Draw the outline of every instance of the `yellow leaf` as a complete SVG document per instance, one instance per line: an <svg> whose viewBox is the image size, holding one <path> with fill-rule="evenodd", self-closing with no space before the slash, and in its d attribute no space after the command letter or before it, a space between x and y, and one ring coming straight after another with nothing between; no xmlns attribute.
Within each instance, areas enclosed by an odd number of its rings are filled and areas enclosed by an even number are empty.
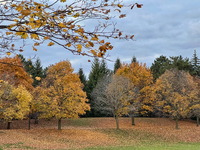
<svg viewBox="0 0 200 150"><path fill-rule="evenodd" d="M96 37L92 37L91 40L96 41L98 41L98 38Z"/></svg>
<svg viewBox="0 0 200 150"><path fill-rule="evenodd" d="M13 34L13 32L6 32L6 36L7 35Z"/></svg>
<svg viewBox="0 0 200 150"><path fill-rule="evenodd" d="M67 32L67 29L63 29L63 32Z"/></svg>
<svg viewBox="0 0 200 150"><path fill-rule="evenodd" d="M16 45L12 44L12 48L13 47Z"/></svg>
<svg viewBox="0 0 200 150"><path fill-rule="evenodd" d="M51 37L46 37L48 36L44 37L44 40L47 40Z"/></svg>
<svg viewBox="0 0 200 150"><path fill-rule="evenodd" d="M31 14L31 10L23 10L22 9L21 14L27 16Z"/></svg>
<svg viewBox="0 0 200 150"><path fill-rule="evenodd" d="M10 55L12 54L9 52L7 52L8 57Z"/></svg>
<svg viewBox="0 0 200 150"><path fill-rule="evenodd" d="M124 7L122 5L119 4L117 5L119 8Z"/></svg>
<svg viewBox="0 0 200 150"><path fill-rule="evenodd" d="M77 44L77 49L82 49L82 45L81 44Z"/></svg>
<svg viewBox="0 0 200 150"><path fill-rule="evenodd" d="M40 81L42 79L39 77L35 77L36 80Z"/></svg>
<svg viewBox="0 0 200 150"><path fill-rule="evenodd" d="M31 39L34 39L39 40L39 38L37 34L31 34Z"/></svg>
<svg viewBox="0 0 200 150"><path fill-rule="evenodd" d="M64 45L70 47L71 45L71 43L66 43L68 44Z"/></svg>
<svg viewBox="0 0 200 150"><path fill-rule="evenodd" d="M51 42L47 45L50 46L55 45L53 44L55 43Z"/></svg>
<svg viewBox="0 0 200 150"><path fill-rule="evenodd" d="M81 51L81 49L76 50L80 53Z"/></svg>
<svg viewBox="0 0 200 150"><path fill-rule="evenodd" d="M89 46L90 48L90 44L86 44L87 49Z"/></svg>
<svg viewBox="0 0 200 150"><path fill-rule="evenodd" d="M37 49L33 46L32 46L34 51L37 51Z"/></svg>

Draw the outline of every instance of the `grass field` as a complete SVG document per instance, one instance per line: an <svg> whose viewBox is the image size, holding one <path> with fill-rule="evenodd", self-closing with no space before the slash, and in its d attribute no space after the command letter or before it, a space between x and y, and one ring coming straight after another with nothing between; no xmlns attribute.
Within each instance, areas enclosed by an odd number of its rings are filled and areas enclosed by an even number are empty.
<svg viewBox="0 0 200 150"><path fill-rule="evenodd" d="M80 149L89 150L94 149L99 150L103 149L108 150L162 150L160 149L167 150L200 150L200 127L196 127L196 122L192 120L183 120L179 121L179 130L175 130L175 123L173 120L166 118L136 118L135 121L136 125L132 127L130 118L120 118L120 130L115 130L116 127L114 118L81 118L79 119L68 119L62 120L62 131L57 130L57 120L55 119L49 120L51 121L40 120L38 124L34 124L34 120L31 120L31 130L28 130L28 120L18 121L14 121L11 125L11 130L6 130L6 124L0 122L0 150L9 149L39 149L43 150L58 149Z"/></svg>

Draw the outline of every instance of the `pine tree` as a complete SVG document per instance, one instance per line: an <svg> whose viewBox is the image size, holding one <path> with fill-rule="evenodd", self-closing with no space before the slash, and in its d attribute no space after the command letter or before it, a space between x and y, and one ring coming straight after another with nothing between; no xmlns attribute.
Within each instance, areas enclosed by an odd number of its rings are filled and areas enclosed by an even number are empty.
<svg viewBox="0 0 200 150"><path fill-rule="evenodd" d="M200 76L200 65L199 67L200 63L200 59L199 59L196 54L196 50L194 50L193 58L191 59L191 63L194 71L194 75L196 75Z"/></svg>
<svg viewBox="0 0 200 150"><path fill-rule="evenodd" d="M91 97L91 93L96 86L97 83L99 79L103 77L105 74L110 73L112 72L107 68L107 64L106 64L105 60L102 60L100 63L98 58L95 58L92 64L91 71L90 71L88 80L87 85L86 91L87 93L87 97L89 100L90 105L91 103L91 109L92 107L92 103L93 99ZM96 116L94 108L93 110L92 108L90 112L85 115L87 116Z"/></svg>
<svg viewBox="0 0 200 150"><path fill-rule="evenodd" d="M79 68L79 73L78 71L79 78L81 82L84 86L83 91L86 91L86 83L87 85L86 77L83 72L83 68Z"/></svg>
<svg viewBox="0 0 200 150"><path fill-rule="evenodd" d="M41 62L39 58L37 58L36 62L34 64L34 70L32 74L33 79L34 79L33 85L35 88L38 84L39 86L39 83L42 81L40 80L36 80L36 77L40 77L41 79L44 78L43 69L41 65Z"/></svg>
<svg viewBox="0 0 200 150"><path fill-rule="evenodd" d="M41 80L38 80L37 76L38 78L39 76L39 79L42 79L46 77L47 73L46 73L48 69L48 68L47 66L44 70L42 67L40 59L38 57L35 63L33 63L31 59L26 60L23 55L19 54L18 58L19 57L20 58L25 70L26 70L27 74L28 72L29 74L33 79L34 81L32 85L35 87L41 82Z"/></svg>
<svg viewBox="0 0 200 150"><path fill-rule="evenodd" d="M136 62L138 62L135 56L133 56L131 62L131 63Z"/></svg>
<svg viewBox="0 0 200 150"><path fill-rule="evenodd" d="M114 65L114 72L115 74L120 67L121 67L121 63L119 58L117 58Z"/></svg>

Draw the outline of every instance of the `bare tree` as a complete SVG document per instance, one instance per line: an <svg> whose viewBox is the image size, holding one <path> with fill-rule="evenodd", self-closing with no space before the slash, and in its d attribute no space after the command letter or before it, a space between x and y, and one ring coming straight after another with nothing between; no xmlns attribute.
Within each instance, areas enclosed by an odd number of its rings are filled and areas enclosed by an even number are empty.
<svg viewBox="0 0 200 150"><path fill-rule="evenodd" d="M119 129L119 117L122 115L128 115L130 106L131 105L130 102L133 98L134 96L134 91L133 93L134 86L132 82L127 78L122 76L114 75L111 77L106 77L102 78L101 83L100 82L98 83L96 88L95 89L92 93L93 97L95 98L94 103L95 103L94 107L100 111L104 113L111 114L115 117L116 121L117 129Z"/></svg>

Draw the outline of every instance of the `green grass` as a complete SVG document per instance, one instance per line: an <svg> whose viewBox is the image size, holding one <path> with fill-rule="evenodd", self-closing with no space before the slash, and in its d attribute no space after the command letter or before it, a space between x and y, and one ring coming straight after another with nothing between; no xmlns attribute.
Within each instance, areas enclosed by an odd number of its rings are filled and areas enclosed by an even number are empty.
<svg viewBox="0 0 200 150"><path fill-rule="evenodd" d="M135 146L125 146L109 147L93 147L82 149L83 150L94 150L92 149L97 150L199 150L200 148L200 143L178 143L176 144L164 144L157 146L143 146L139 147Z"/></svg>
<svg viewBox="0 0 200 150"><path fill-rule="evenodd" d="M29 149L38 149L36 148L35 148L27 146L23 146L23 143L19 142L17 143L12 143L0 145L0 150L9 149L7 148L12 149L18 148Z"/></svg>
<svg viewBox="0 0 200 150"><path fill-rule="evenodd" d="M67 126L82 127L89 127L93 125L93 123L90 118L83 118L79 119L65 119L65 123L61 125L64 126L65 126L66 123Z"/></svg>

